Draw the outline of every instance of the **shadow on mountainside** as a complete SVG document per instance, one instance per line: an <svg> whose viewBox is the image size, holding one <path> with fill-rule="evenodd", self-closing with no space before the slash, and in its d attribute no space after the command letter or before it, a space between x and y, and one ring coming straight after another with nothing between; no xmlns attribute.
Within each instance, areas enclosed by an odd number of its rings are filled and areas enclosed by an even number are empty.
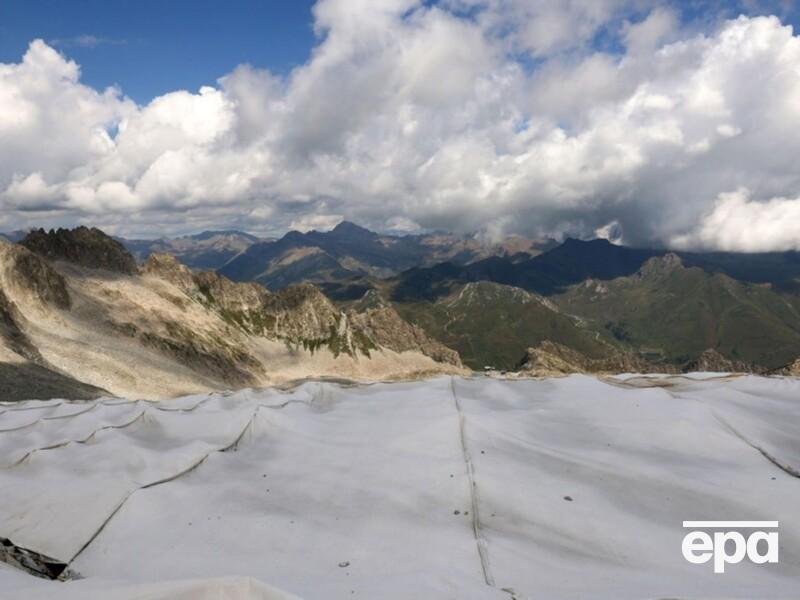
<svg viewBox="0 0 800 600"><path fill-rule="evenodd" d="M40 399L61 398L71 400L87 400L105 396L112 396L106 390L86 384L38 365L30 363L0 363L0 401L17 401L33 399Z"/></svg>

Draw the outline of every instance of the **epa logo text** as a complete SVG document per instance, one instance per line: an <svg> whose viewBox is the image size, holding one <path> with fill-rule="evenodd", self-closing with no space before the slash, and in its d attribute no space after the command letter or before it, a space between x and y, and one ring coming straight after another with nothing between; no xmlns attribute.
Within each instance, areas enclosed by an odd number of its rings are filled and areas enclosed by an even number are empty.
<svg viewBox="0 0 800 600"><path fill-rule="evenodd" d="M694 529L684 537L682 545L683 556L689 563L702 564L713 560L714 573L724 573L726 564L738 564L746 557L754 564L777 563L779 551L778 521L683 521L683 528ZM738 530L749 532L747 536ZM713 530L713 535L707 531Z"/></svg>

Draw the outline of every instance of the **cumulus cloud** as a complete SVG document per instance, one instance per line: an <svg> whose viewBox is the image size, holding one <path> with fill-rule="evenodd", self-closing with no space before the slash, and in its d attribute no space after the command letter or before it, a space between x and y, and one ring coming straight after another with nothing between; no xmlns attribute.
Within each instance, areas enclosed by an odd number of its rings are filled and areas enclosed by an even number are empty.
<svg viewBox="0 0 800 600"><path fill-rule="evenodd" d="M721 194L710 212L705 215L695 230L687 234L675 237L672 244L677 247L706 248L735 251L757 252L776 251L789 249L800 250L800 198L775 198L761 202L751 199L749 190L741 189L734 192Z"/></svg>
<svg viewBox="0 0 800 600"><path fill-rule="evenodd" d="M297 231L306 232L313 230L320 231L328 231L332 229L337 225L343 221L343 217L339 215L315 214L317 215L307 215L295 220L290 223L290 228Z"/></svg>
<svg viewBox="0 0 800 600"><path fill-rule="evenodd" d="M603 235L632 244L751 249L749 238L710 236L699 222L715 218L722 194L743 188L765 202L745 201L746 210L777 211L773 204L792 211L800 192L800 173L794 164L800 148L800 39L776 17L740 17L703 30L682 28L675 7L629 13L638 2L529 2L521 0L449 0L433 5L416 0L319 0L313 11L319 41L309 61L284 78L245 64L198 91L177 90L138 106L116 89L97 91L81 83L79 66L41 41L33 41L20 63L0 65L0 207L5 223L21 226L89 221L121 234L167 234L223 226L272 233L288 228L330 228L343 218L390 230L451 229L546 235ZM604 52L592 41L600 31L615 31L623 52ZM785 225L785 235L772 235L771 249L797 247L798 232Z"/></svg>
<svg viewBox="0 0 800 600"><path fill-rule="evenodd" d="M638 54L644 52L652 52L664 39L668 38L674 34L679 24L679 18L675 11L667 7L657 7L644 19L637 23L626 22L623 32L623 39L628 51L633 54Z"/></svg>

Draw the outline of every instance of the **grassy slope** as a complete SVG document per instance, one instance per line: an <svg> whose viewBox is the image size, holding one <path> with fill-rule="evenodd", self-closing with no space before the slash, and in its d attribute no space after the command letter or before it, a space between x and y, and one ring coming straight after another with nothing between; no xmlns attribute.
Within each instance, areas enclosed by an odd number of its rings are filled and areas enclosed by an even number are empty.
<svg viewBox="0 0 800 600"><path fill-rule="evenodd" d="M664 272L648 273L643 276L622 277L611 281L580 283L554 299L565 311L585 317L594 328L609 330L620 340L641 351L653 351L669 362L681 362L694 357L707 348L714 348L727 357L774 367L785 364L800 355L800 301L795 297L776 293L768 287L741 283L723 274L710 274L699 269L678 267Z"/></svg>
<svg viewBox="0 0 800 600"><path fill-rule="evenodd" d="M486 282L479 282L456 288L452 294L434 303L423 302L399 303L395 305L403 317L423 327L431 336L459 352L465 365L477 369L490 365L500 369L511 369L517 364L527 348L543 340L559 341L592 357L600 357L608 348L607 344L597 340L595 333L581 328L569 317L551 309L538 297L517 288Z"/></svg>

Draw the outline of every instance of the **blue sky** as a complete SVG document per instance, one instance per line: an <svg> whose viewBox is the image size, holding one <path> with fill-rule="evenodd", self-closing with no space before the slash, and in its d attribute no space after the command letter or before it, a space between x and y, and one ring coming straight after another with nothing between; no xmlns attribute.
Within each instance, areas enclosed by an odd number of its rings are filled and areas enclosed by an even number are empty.
<svg viewBox="0 0 800 600"><path fill-rule="evenodd" d="M14 63L24 54L31 40L41 38L78 63L81 68L83 82L99 90L114 84L137 103L145 103L154 97L178 89L196 90L203 85L211 85L237 65L245 63L283 75L307 61L319 40L313 30L312 0L75 0L67 3L62 0L1 0L0 5L0 62ZM673 2L642 2L640 10L629 11L599 30L594 42L598 49L614 52L621 50L616 34L624 18L641 18L657 4L671 5L686 23L702 27L703 22L741 14L779 14L784 22L797 26L798 9L794 0L678 0Z"/></svg>
<svg viewBox="0 0 800 600"><path fill-rule="evenodd" d="M311 0L86 0L3 0L0 4L0 62L14 63L23 55L32 39L42 38L82 65L82 82L97 88L118 84L128 96L142 104L157 95L179 89L197 90L201 85L211 84L238 64L246 62L282 75L306 61L315 42L312 26Z"/></svg>

